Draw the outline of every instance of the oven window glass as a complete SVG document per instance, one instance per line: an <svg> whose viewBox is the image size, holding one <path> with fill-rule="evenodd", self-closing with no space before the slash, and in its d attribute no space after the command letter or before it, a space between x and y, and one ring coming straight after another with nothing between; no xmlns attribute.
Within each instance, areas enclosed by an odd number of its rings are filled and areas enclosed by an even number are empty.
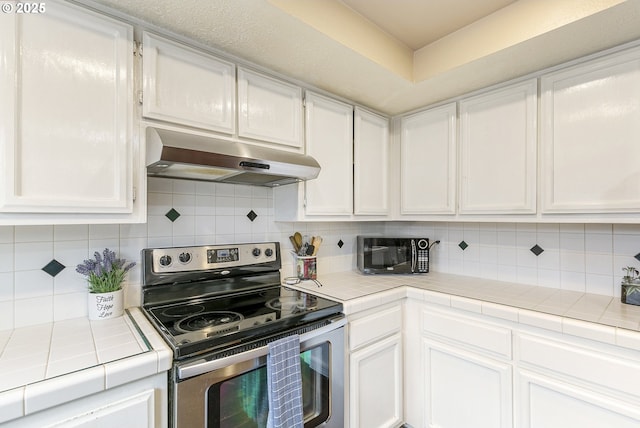
<svg viewBox="0 0 640 428"><path fill-rule="evenodd" d="M267 426L268 410L267 372L266 366L260 367L225 380L208 389L208 428L263 428ZM328 419L330 410L330 402L329 343L324 343L301 353L302 396L305 428L315 427Z"/></svg>

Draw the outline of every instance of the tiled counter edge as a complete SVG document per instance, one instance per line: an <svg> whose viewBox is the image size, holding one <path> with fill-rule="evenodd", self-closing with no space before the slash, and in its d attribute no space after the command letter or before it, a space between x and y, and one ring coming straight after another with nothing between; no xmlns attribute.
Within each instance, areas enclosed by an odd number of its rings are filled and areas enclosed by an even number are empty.
<svg viewBox="0 0 640 428"><path fill-rule="evenodd" d="M294 288L343 302L345 315L350 315L402 299L407 298L466 311L564 334L618 346L640 352L640 306L621 304L617 298L535 286L529 286L448 274L434 273L427 276L415 275L364 275L350 271L332 273L322 277L323 287L319 288L310 282L304 282Z"/></svg>
<svg viewBox="0 0 640 428"><path fill-rule="evenodd" d="M615 327L593 322L544 313L538 311L464 297L428 290L423 290L410 286L402 286L352 299L343 301L345 315L349 315L370 309L405 298L413 299L418 301L462 310L513 322L520 324L544 329L564 334L640 351L640 332L619 327ZM327 297L332 297L327 293Z"/></svg>
<svg viewBox="0 0 640 428"><path fill-rule="evenodd" d="M421 290L407 285L404 289L407 298L413 299L424 302L462 310L534 327L540 328L564 334L640 351L640 332L619 327L605 325L598 323L571 318L500 304L428 290Z"/></svg>
<svg viewBox="0 0 640 428"><path fill-rule="evenodd" d="M172 353L163 340L150 324L138 308L129 308L129 313L139 330L150 346L152 350L143 353L41 381L5 391L0 393L0 423L8 421L72 401L76 399L100 392L153 375L167 371L171 368L172 360Z"/></svg>

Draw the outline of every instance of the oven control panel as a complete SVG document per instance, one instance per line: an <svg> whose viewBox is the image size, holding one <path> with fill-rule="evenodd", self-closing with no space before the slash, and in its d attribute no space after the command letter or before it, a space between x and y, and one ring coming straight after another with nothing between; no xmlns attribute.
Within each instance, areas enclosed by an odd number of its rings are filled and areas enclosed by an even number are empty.
<svg viewBox="0 0 640 428"><path fill-rule="evenodd" d="M178 247L156 249L152 250L152 264L153 272L159 273L184 272L238 267L276 261L278 254L277 248L278 244L274 242L266 243L238 244L208 246Z"/></svg>

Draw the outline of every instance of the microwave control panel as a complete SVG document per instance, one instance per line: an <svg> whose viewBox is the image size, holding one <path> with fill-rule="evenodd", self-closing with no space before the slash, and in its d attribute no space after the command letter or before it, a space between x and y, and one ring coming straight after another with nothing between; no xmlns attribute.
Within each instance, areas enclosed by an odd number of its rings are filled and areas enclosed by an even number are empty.
<svg viewBox="0 0 640 428"><path fill-rule="evenodd" d="M429 273L429 239L419 239L416 244L417 256L417 260L416 273Z"/></svg>

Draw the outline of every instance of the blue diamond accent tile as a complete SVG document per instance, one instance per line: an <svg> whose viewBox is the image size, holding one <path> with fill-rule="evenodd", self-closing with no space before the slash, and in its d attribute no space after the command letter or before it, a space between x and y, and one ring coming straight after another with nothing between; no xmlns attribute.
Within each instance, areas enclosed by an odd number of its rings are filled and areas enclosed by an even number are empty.
<svg viewBox="0 0 640 428"><path fill-rule="evenodd" d="M339 248L342 248L344 246L344 242L341 240L339 240L337 244Z"/></svg>
<svg viewBox="0 0 640 428"><path fill-rule="evenodd" d="M464 240L462 241L457 245L464 251L468 246L468 245Z"/></svg>
<svg viewBox="0 0 640 428"><path fill-rule="evenodd" d="M180 217L181 214L179 212L172 208L172 209L168 211L165 215L171 222L175 222L176 219Z"/></svg>
<svg viewBox="0 0 640 428"><path fill-rule="evenodd" d="M639 261L640 261L640 253L637 254L633 257Z"/></svg>
<svg viewBox="0 0 640 428"><path fill-rule="evenodd" d="M54 259L53 260L43 267L42 270L51 276L54 277L67 267L61 264L61 263Z"/></svg>
<svg viewBox="0 0 640 428"><path fill-rule="evenodd" d="M540 246L536 244L536 245L531 248L530 251L537 256L539 256L543 251L544 253L544 249L540 247Z"/></svg>
<svg viewBox="0 0 640 428"><path fill-rule="evenodd" d="M252 210L246 216L253 222L258 215Z"/></svg>

